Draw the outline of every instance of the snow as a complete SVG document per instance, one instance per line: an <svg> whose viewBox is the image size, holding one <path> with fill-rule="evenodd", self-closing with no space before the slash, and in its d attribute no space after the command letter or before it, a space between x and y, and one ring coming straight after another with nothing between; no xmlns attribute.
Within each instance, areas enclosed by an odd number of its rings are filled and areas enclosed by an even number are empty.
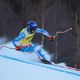
<svg viewBox="0 0 80 80"><path fill-rule="evenodd" d="M6 43L4 42L8 41L7 37L3 36L4 37L0 37L0 45Z"/></svg>
<svg viewBox="0 0 80 80"><path fill-rule="evenodd" d="M58 66L54 64L55 65L50 65L41 63L38 58L35 52L33 53L22 53L21 51L17 51L13 49L10 49L8 48L4 47L0 49L0 80L55 80L53 79L58 80L80 80L80 71L76 71L65 68L59 67L59 65L64 65L64 63L58 64ZM5 44L9 47L10 47L14 48L12 44L11 43L11 42L7 44Z"/></svg>

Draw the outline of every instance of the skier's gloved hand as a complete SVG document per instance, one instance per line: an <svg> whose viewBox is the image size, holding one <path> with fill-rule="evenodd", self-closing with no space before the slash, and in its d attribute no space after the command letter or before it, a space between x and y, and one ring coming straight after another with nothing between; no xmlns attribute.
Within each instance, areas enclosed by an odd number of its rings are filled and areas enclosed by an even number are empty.
<svg viewBox="0 0 80 80"><path fill-rule="evenodd" d="M18 46L16 46L16 50L20 50L20 47Z"/></svg>
<svg viewBox="0 0 80 80"><path fill-rule="evenodd" d="M49 38L51 41L55 40L56 37L54 36L49 36Z"/></svg>

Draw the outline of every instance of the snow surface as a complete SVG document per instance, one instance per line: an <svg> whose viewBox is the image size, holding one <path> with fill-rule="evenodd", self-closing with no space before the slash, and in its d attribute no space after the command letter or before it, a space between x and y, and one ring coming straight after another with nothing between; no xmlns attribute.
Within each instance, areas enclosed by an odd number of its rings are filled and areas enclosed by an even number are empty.
<svg viewBox="0 0 80 80"><path fill-rule="evenodd" d="M3 36L4 37L0 37L0 45L3 44L8 41L7 37Z"/></svg>
<svg viewBox="0 0 80 80"><path fill-rule="evenodd" d="M51 65L40 63L40 62L36 54L37 53L22 53L21 51L17 51L13 49L9 49L9 48L4 47L0 49L0 80L80 80L80 71L76 71L64 68L57 66L54 64L55 65ZM5 44L8 46L13 48L13 46L10 42L9 44Z"/></svg>

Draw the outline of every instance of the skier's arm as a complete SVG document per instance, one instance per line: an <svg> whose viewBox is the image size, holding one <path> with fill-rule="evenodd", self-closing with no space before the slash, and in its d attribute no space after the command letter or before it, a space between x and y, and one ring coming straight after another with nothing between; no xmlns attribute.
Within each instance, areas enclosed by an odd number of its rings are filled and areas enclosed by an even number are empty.
<svg viewBox="0 0 80 80"><path fill-rule="evenodd" d="M17 51L19 48L19 41L26 37L26 36L23 31L23 29L16 38L12 41L16 48Z"/></svg>
<svg viewBox="0 0 80 80"><path fill-rule="evenodd" d="M15 39L15 41L19 41L25 38L26 36L24 32L23 33L23 29Z"/></svg>
<svg viewBox="0 0 80 80"><path fill-rule="evenodd" d="M50 35L47 31L43 29L37 28L36 31L36 33L41 33L49 37Z"/></svg>
<svg viewBox="0 0 80 80"><path fill-rule="evenodd" d="M41 33L47 36L50 40L54 40L55 38L55 36L50 35L47 31L43 29L37 28L36 31L36 33Z"/></svg>

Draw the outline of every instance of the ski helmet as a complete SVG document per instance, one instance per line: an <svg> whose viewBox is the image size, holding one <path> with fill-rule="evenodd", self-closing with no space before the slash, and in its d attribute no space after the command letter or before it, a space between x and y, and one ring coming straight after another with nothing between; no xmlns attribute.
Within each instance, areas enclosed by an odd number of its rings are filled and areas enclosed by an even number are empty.
<svg viewBox="0 0 80 80"><path fill-rule="evenodd" d="M36 30L37 26L37 23L34 21L28 21L27 25L28 25L31 30Z"/></svg>

